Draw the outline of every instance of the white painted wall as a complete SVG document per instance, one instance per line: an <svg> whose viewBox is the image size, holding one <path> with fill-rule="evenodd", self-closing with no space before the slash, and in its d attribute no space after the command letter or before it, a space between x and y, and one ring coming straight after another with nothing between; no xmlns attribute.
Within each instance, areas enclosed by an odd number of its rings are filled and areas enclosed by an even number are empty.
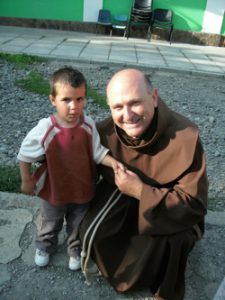
<svg viewBox="0 0 225 300"><path fill-rule="evenodd" d="M99 9L102 9L103 4L103 0L84 0L83 20L83 21L90 22L95 22L97 21Z"/></svg>
<svg viewBox="0 0 225 300"><path fill-rule="evenodd" d="M225 8L225 0L207 0L207 3L203 21L203 25L202 32L217 34L220 34L222 25Z"/></svg>

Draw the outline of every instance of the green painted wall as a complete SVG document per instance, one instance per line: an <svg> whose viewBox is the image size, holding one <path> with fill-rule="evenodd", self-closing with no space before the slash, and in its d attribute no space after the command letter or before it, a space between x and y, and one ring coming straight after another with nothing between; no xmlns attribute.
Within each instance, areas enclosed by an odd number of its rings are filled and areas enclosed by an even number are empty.
<svg viewBox="0 0 225 300"><path fill-rule="evenodd" d="M58 20L79 21L83 21L83 0L39 0L0 0L0 16L5 17L31 18L38 19L49 19Z"/></svg>
<svg viewBox="0 0 225 300"><path fill-rule="evenodd" d="M202 24L207 1L208 0L159 0L155 1L153 0L153 8L161 8L172 9L174 12L174 28L177 29L183 30L200 32L202 29Z"/></svg>
<svg viewBox="0 0 225 300"><path fill-rule="evenodd" d="M0 16L5 17L31 18L42 19L62 20L69 21L83 21L83 0L30 0L0 0ZM174 12L174 28L184 30L200 32L202 29L203 18L207 0L153 0L153 8L171 8ZM111 10L112 16L116 14L125 14L129 15L133 0L103 0L103 8ZM225 33L225 22L224 22L220 33Z"/></svg>
<svg viewBox="0 0 225 300"><path fill-rule="evenodd" d="M133 3L133 0L123 0L117 1L116 5L115 6L115 1L109 0L104 0L103 3L103 8L106 9L110 10L110 11L112 15L113 16L117 14L122 14L129 15L131 7Z"/></svg>

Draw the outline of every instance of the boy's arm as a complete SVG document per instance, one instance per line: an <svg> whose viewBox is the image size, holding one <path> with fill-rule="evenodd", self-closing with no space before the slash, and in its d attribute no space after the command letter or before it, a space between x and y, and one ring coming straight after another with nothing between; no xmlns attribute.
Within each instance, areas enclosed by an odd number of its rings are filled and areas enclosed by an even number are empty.
<svg viewBox="0 0 225 300"><path fill-rule="evenodd" d="M20 168L21 180L21 192L28 195L34 195L35 184L35 180L32 178L31 167L31 163L20 161L19 164Z"/></svg>
<svg viewBox="0 0 225 300"><path fill-rule="evenodd" d="M126 169L124 165L118 161L108 154L107 154L109 150L100 143L100 137L96 127L95 123L91 118L86 116L88 122L89 121L90 122L93 130L92 131L92 138L93 152L94 160L96 163L97 164L102 164L109 167L113 168L114 172L116 173L118 169L119 168L125 171L126 171Z"/></svg>
<svg viewBox="0 0 225 300"><path fill-rule="evenodd" d="M21 175L21 191L26 194L30 195L34 195L34 191L36 183L32 176L31 168L31 164L39 161L43 161L45 154L45 150L42 144L43 139L46 135L46 133L51 126L52 126L52 122L50 117L40 120L36 126L30 130L24 139L21 145L17 158L19 162L20 171Z"/></svg>
<svg viewBox="0 0 225 300"><path fill-rule="evenodd" d="M126 169L124 165L120 162L118 161L108 154L102 159L101 164L102 164L109 167L112 167L115 173L116 173L118 169L122 169L122 170L126 171Z"/></svg>

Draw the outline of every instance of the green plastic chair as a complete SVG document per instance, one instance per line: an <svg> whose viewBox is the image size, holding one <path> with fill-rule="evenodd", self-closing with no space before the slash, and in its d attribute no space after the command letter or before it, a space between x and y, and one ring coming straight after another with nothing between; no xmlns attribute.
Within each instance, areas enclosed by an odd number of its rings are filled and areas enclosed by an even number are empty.
<svg viewBox="0 0 225 300"><path fill-rule="evenodd" d="M124 38L126 36L127 22L128 18L127 15L119 14L120 15L115 15L114 18L112 25L111 32L111 37L112 35L113 29L119 30L123 30L124 34L123 33Z"/></svg>

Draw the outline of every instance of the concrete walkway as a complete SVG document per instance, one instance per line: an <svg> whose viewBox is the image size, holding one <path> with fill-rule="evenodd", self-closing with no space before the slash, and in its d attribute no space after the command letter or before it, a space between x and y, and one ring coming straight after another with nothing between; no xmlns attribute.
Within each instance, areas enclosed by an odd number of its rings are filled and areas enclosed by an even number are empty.
<svg viewBox="0 0 225 300"><path fill-rule="evenodd" d="M54 58L68 59L91 62L117 63L128 66L141 66L164 70L173 70L191 73L203 73L213 75L225 76L225 47L199 46L187 44L175 43L170 44L166 41L153 41L149 42L144 39L139 39L119 37L86 33L67 31L27 28L8 26L0 26L0 51L11 53L24 53L32 55L37 55Z"/></svg>
<svg viewBox="0 0 225 300"><path fill-rule="evenodd" d="M150 43L142 39L127 39L120 37L112 37L85 33L13 27L0 26L0 52L15 53L24 53L43 56L52 58L67 59L86 62L116 63L125 66L142 66L159 69L193 73L198 72L213 76L225 76L225 48L200 46L173 43L154 41ZM12 194L0 192L0 299L8 300L53 299L62 299L56 295L52 298L42 296L45 285L47 294L49 279L52 291L60 284L65 288L65 295L68 300L73 299L67 295L68 291L65 285L71 283L71 289L75 278L81 294L86 292L83 277L78 275L72 276L67 269L67 258L64 252L59 251L53 259L49 268L61 276L62 282L53 281L54 275L48 275L47 271L39 271L34 265L33 259L34 253L34 236L37 213L39 208L39 201L34 197L29 197L19 194ZM203 239L195 247L189 258L186 277L187 285L185 300L225 300L224 292L216 298L214 297L225 275L225 212L215 212L209 211L206 218L206 231ZM151 299L148 292L126 295L117 295L104 281L88 291L86 296L75 299L94 300L101 299L116 300L129 299L136 300ZM37 278L40 282L40 288L33 296L23 291L24 285L30 285L30 278Z"/></svg>

